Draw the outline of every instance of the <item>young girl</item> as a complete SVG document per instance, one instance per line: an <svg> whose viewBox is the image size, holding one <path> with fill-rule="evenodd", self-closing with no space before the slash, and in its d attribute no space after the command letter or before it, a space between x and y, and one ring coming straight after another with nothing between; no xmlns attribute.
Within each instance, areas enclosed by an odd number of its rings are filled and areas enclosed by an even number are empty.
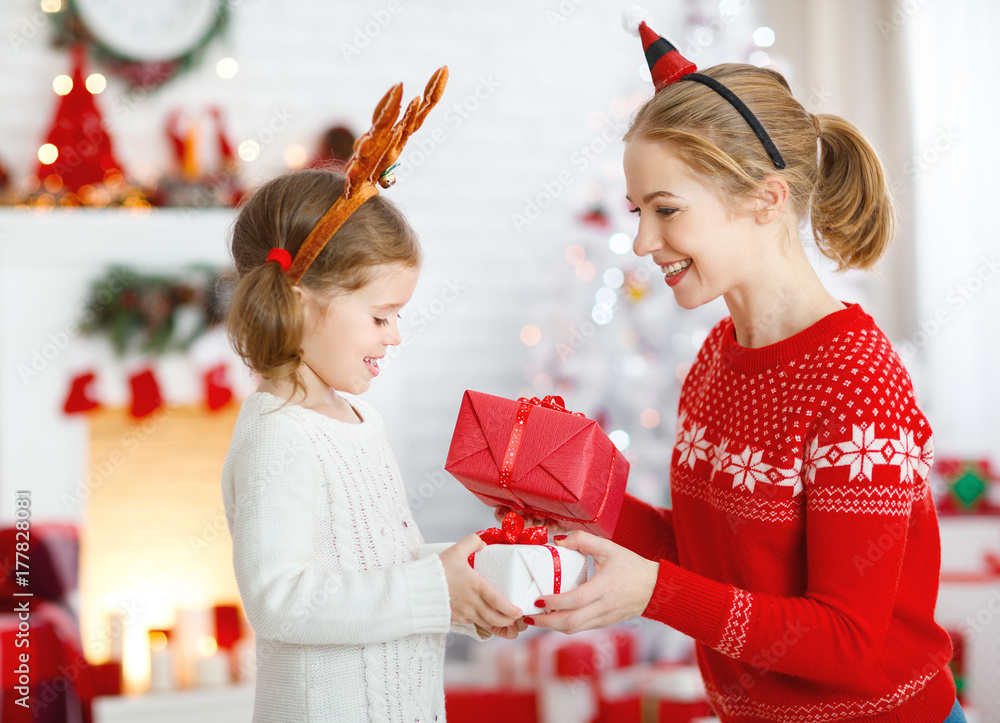
<svg viewBox="0 0 1000 723"><path fill-rule="evenodd" d="M304 238L344 191L344 177L314 169L280 177L261 187L243 206L233 232L232 249L239 277L228 313L228 330L237 351L263 381L241 408L224 468L222 483L227 520L233 540L235 572L248 619L257 635L257 682L254 722L305 721L444 721L443 666L446 633L453 629L476 635L474 625L512 638L519 612L470 568L467 557L485 545L474 533L440 554L417 558L422 539L407 503L399 469L386 440L384 425L374 408L354 396L368 389L389 346L401 343L396 317L415 289L421 257L417 239L398 209L376 194L349 215L296 284L286 273Z"/></svg>
<svg viewBox="0 0 1000 723"><path fill-rule="evenodd" d="M928 479L933 450L931 429L916 403L908 374L885 336L859 305L841 302L823 288L798 240L799 223L808 217L820 249L843 268L869 268L881 257L892 237L892 209L882 169L872 147L850 123L834 115L812 115L795 100L780 73L748 65L724 64L700 73L643 23L640 28L658 92L639 110L625 138L624 166L629 197L639 218L634 253L653 257L680 307L691 309L722 296L730 313L708 335L683 385L670 476L672 509L655 509L629 496L612 541L575 531L561 544L594 556L598 570L592 580L572 592L543 598L548 612L526 620L529 624L571 632L611 624L641 614L692 636L711 704L723 721L807 721L964 721L948 665L952 652L948 634L934 622L940 558L939 534Z"/></svg>

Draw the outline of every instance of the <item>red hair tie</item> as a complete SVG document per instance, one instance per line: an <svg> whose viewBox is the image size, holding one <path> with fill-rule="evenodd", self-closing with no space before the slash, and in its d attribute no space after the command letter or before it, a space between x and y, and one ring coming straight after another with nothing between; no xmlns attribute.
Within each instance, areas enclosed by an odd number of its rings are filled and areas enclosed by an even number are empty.
<svg viewBox="0 0 1000 723"><path fill-rule="evenodd" d="M284 272L290 268L292 259L289 251L283 248L271 248L267 257L266 262L277 261Z"/></svg>

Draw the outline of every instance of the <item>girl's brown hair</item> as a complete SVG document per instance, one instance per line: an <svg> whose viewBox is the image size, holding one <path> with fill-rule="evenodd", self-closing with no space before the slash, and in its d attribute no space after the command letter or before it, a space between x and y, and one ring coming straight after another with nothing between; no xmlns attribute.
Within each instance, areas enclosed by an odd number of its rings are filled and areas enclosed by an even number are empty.
<svg viewBox="0 0 1000 723"><path fill-rule="evenodd" d="M794 98L784 77L775 70L742 64L722 64L700 72L725 84L752 110L772 139L787 164L783 170L776 169L753 130L726 99L698 82L677 82L662 89L638 111L624 140L636 137L667 143L694 171L716 187L722 196L736 199L754 194L768 175L779 174L788 182L792 205L797 220L810 216L813 235L821 252L838 263L839 268L870 268L885 253L894 234L894 209L883 169L875 150L857 128L843 118L830 114L812 115Z"/></svg>
<svg viewBox="0 0 1000 723"><path fill-rule="evenodd" d="M242 205L232 233L231 247L238 279L229 304L225 326L234 348L249 367L266 379L288 381L296 394L304 389L300 373L304 317L301 303L278 262L265 262L272 248L284 248L294 257L301 243L343 190L344 176L324 170L305 170L280 176L259 187ZM298 284L322 295L355 291L370 281L373 266L397 263L412 267L419 266L422 257L417 237L399 210L388 200L377 194L359 207L335 233Z"/></svg>

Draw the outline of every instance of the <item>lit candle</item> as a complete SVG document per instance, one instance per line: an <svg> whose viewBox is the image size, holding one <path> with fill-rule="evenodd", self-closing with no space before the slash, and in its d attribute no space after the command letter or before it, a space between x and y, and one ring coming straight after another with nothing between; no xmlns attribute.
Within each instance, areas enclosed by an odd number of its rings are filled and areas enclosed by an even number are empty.
<svg viewBox="0 0 1000 723"><path fill-rule="evenodd" d="M150 656L150 691L166 691L175 689L177 685L176 673L171 649L168 636L164 631L155 630L149 632Z"/></svg>
<svg viewBox="0 0 1000 723"><path fill-rule="evenodd" d="M227 652L219 649L214 637L204 636L198 640L198 649L200 656L196 664L195 682L199 687L225 685L231 682L230 660Z"/></svg>

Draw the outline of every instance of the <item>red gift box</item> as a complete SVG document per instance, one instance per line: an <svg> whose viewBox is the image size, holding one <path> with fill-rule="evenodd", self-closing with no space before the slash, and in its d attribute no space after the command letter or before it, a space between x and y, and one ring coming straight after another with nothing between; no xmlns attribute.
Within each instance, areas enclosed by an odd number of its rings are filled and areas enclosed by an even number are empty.
<svg viewBox="0 0 1000 723"><path fill-rule="evenodd" d="M448 687L445 692L446 717L449 723L508 723L515 720L521 723L537 723L537 706L535 691L511 690L501 690L489 688L457 687Z"/></svg>
<svg viewBox="0 0 1000 723"><path fill-rule="evenodd" d="M503 506L539 517L554 519L566 527L584 529L604 537L612 536L624 496L629 464L596 422L564 408L560 397L512 400L475 391L465 391L446 462L445 469L489 506Z"/></svg>

